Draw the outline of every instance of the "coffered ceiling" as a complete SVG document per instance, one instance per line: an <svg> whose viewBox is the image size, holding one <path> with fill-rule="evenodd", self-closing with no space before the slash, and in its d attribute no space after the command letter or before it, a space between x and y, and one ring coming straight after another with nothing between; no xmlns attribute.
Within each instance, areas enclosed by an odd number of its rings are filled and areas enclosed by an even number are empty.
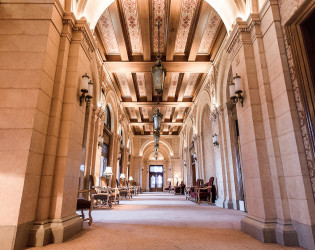
<svg viewBox="0 0 315 250"><path fill-rule="evenodd" d="M178 134L186 118L188 111L196 97L207 72L219 49L226 34L225 28L221 19L211 6L202 0L117 0L106 9L98 21L96 28L96 36L99 41L99 51L105 62L106 66L110 73L115 87L135 134L153 134L153 116L154 110L158 106L163 114L162 127L163 134ZM160 33L160 50L163 55L162 60L167 72L162 99L157 106L157 95L153 88L151 72L151 68L155 62L159 43L157 21L161 20Z"/></svg>

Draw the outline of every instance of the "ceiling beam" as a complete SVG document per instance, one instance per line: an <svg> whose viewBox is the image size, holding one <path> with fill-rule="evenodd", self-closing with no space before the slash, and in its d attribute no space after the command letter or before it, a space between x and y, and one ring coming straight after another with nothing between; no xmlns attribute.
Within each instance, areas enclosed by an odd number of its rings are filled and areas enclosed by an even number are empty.
<svg viewBox="0 0 315 250"><path fill-rule="evenodd" d="M197 55L200 45L208 19L209 15L211 11L211 7L207 2L203 1L202 4L200 12L198 18L196 29L194 35L193 40L190 51L188 59L188 61L195 61L197 56Z"/></svg>
<svg viewBox="0 0 315 250"><path fill-rule="evenodd" d="M144 125L154 126L153 121L152 123L148 122L130 122L129 124L132 126L146 126ZM160 125L166 126L180 126L184 125L184 122L174 122L176 123L170 122L162 122L163 123Z"/></svg>
<svg viewBox="0 0 315 250"><path fill-rule="evenodd" d="M126 45L127 44L125 39L123 30L122 25L122 20L120 19L119 8L116 1L108 7L112 21L112 22L116 36L117 42L119 47L121 59L123 61L129 61L128 52Z"/></svg>
<svg viewBox="0 0 315 250"><path fill-rule="evenodd" d="M143 57L144 61L150 61L151 59L151 44L150 39L151 41L150 28L150 11L149 0L138 0L139 23L141 32L142 39Z"/></svg>
<svg viewBox="0 0 315 250"><path fill-rule="evenodd" d="M145 74L144 72L145 78L145 86L147 94L147 101L150 101L151 103L152 99L152 74L148 72L146 72Z"/></svg>
<svg viewBox="0 0 315 250"><path fill-rule="evenodd" d="M182 81L181 87L179 92L177 101L180 102L182 101L185 93L185 91L187 87L188 82L190 75L189 73L185 73Z"/></svg>
<svg viewBox="0 0 315 250"><path fill-rule="evenodd" d="M130 72L134 73L139 72L152 72L152 66L156 63L154 62L112 62L106 61L105 63L109 71L114 73L125 72ZM178 72L199 73L207 73L209 68L211 64L212 63L208 61L206 62L200 62L196 61L198 62L163 62L163 65L166 69L168 73L171 72Z"/></svg>
<svg viewBox="0 0 315 250"><path fill-rule="evenodd" d="M152 107L148 107L148 111L149 121L152 122L153 120L153 108Z"/></svg>
<svg viewBox="0 0 315 250"><path fill-rule="evenodd" d="M127 79L128 85L130 91L131 97L133 102L136 102L137 101L137 97L134 84L134 81L131 73L130 72L125 74Z"/></svg>
<svg viewBox="0 0 315 250"><path fill-rule="evenodd" d="M202 78L197 82L197 85L194 92L193 97L193 101L195 101L195 99L196 99L199 92L203 84L206 79L208 74L204 74L200 77Z"/></svg>
<svg viewBox="0 0 315 250"><path fill-rule="evenodd" d="M177 32L180 20L181 8L181 0L171 0L170 7L169 24L168 26L166 52L166 60L168 61L172 61L174 57L174 55L176 39Z"/></svg>
<svg viewBox="0 0 315 250"><path fill-rule="evenodd" d="M165 80L163 90L163 94L162 101L165 102L167 101L169 93L169 90L171 78L171 74L169 73L168 73L165 78Z"/></svg>
<svg viewBox="0 0 315 250"><path fill-rule="evenodd" d="M173 114L172 118L172 122L176 122L179 111L179 109L180 108L176 107Z"/></svg>
<svg viewBox="0 0 315 250"><path fill-rule="evenodd" d="M121 104L125 107L153 107L151 108L160 107L188 107L192 106L193 102L161 102L158 104L155 102L121 102Z"/></svg>

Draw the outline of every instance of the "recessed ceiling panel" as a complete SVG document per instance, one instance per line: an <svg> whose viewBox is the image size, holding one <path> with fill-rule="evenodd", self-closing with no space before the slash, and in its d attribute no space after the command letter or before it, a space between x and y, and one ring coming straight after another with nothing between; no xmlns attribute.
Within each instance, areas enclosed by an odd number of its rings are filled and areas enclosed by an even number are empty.
<svg viewBox="0 0 315 250"><path fill-rule="evenodd" d="M116 74L119 84L120 84L121 92L123 97L130 97L131 95L128 85L128 83L125 73L118 73Z"/></svg>
<svg viewBox="0 0 315 250"><path fill-rule="evenodd" d="M179 73L172 73L170 83L168 96L171 97L175 97L177 87L179 79Z"/></svg>
<svg viewBox="0 0 315 250"><path fill-rule="evenodd" d="M132 53L142 53L142 49L141 42L139 25L138 20L137 5L137 1L135 0L121 0L122 6L123 11L126 25L129 36L129 39L131 46Z"/></svg>
<svg viewBox="0 0 315 250"><path fill-rule="evenodd" d="M160 50L162 54L164 52L165 42L166 19L166 0L153 0L153 18L152 22L153 34L153 52L156 53L158 52L158 44L159 46L158 37L158 28L157 24L159 19L161 21L160 32Z"/></svg>
<svg viewBox="0 0 315 250"><path fill-rule="evenodd" d="M120 52L117 41L112 22L108 9L106 9L98 21L100 30L103 36L103 38L105 45L105 49L108 55L109 54L119 54Z"/></svg>
<svg viewBox="0 0 315 250"><path fill-rule="evenodd" d="M221 19L220 17L214 9L211 9L205 30L202 38L198 52L200 54L209 54L211 45L212 45L214 39L220 24Z"/></svg>
<svg viewBox="0 0 315 250"><path fill-rule="evenodd" d="M192 23L193 22L197 7L198 3L198 0L183 0L182 3L181 14L178 32L177 34L175 46L175 53L184 53L185 51L186 46L188 37Z"/></svg>
<svg viewBox="0 0 315 250"><path fill-rule="evenodd" d="M136 81L138 88L140 97L142 97L146 96L145 80L145 78L144 73L137 73L136 76Z"/></svg>
<svg viewBox="0 0 315 250"><path fill-rule="evenodd" d="M189 77L188 83L185 91L184 97L192 97L193 92L198 79L200 74L198 73L191 73Z"/></svg>

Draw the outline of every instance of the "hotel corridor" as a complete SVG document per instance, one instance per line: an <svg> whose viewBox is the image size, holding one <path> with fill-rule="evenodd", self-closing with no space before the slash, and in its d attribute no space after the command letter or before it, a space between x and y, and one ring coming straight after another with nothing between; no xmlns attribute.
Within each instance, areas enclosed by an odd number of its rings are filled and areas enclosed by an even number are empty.
<svg viewBox="0 0 315 250"><path fill-rule="evenodd" d="M201 249L294 249L276 244L265 244L240 231L240 221L244 218L245 213L234 210L230 210L204 204L198 205L190 201L185 200L185 196L166 193L145 193L137 196L130 200L121 200L119 205L115 206L111 209L92 210L93 222L91 226L84 222L84 230L67 241L61 244L53 244L40 248L29 248L32 249L67 249L71 250L88 249Z"/></svg>

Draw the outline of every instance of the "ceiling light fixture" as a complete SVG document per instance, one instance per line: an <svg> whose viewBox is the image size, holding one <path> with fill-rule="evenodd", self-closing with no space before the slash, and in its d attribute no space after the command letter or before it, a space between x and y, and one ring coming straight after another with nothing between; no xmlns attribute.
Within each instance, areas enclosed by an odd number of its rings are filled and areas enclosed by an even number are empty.
<svg viewBox="0 0 315 250"><path fill-rule="evenodd" d="M158 32L158 52L156 57L157 61L156 61L155 65L152 66L152 76L154 88L157 93L157 104L159 104L159 99L163 92L163 88L166 74L167 72L163 65L161 60L162 56L160 52L160 28L162 20L158 18L157 22ZM155 151L155 158L157 161L158 157L159 142L161 125L163 114L159 113L159 108L157 107L154 114L153 115L154 125L155 133L154 131Z"/></svg>

